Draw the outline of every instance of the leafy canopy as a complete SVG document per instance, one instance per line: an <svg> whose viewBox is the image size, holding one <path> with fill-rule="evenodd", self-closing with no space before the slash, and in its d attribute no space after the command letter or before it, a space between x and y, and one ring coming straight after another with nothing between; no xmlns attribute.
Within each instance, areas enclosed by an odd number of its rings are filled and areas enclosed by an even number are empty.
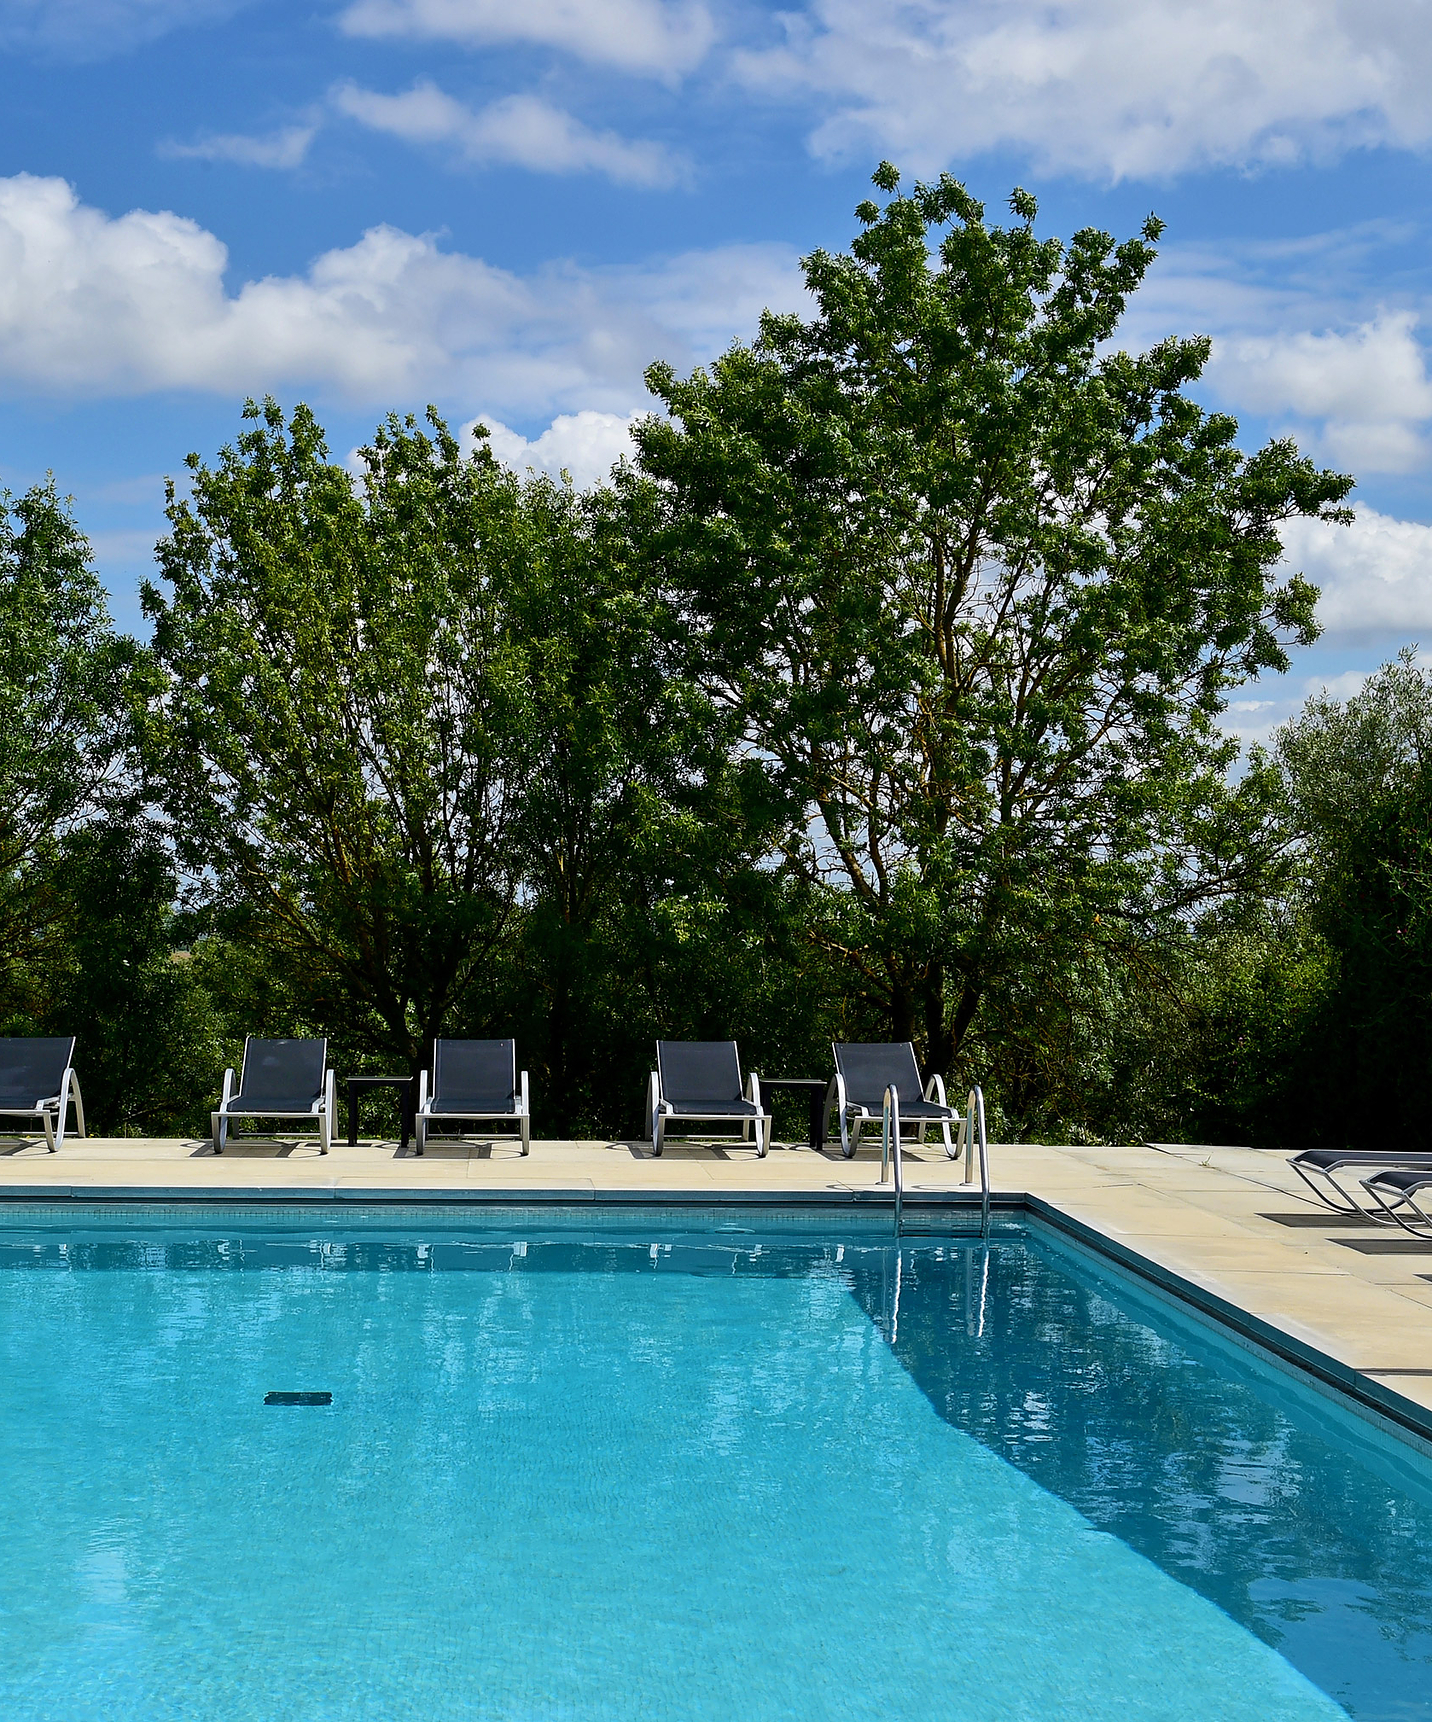
<svg viewBox="0 0 1432 1722"><path fill-rule="evenodd" d="M691 629L693 673L735 721L784 808L770 839L773 860L817 894L812 936L847 964L856 991L896 1036L922 1038L931 1067L948 1069L988 992L1046 963L1073 964L1246 885L1272 863L1267 769L1228 781L1234 749L1214 723L1230 688L1265 669L1286 668L1285 644L1314 638L1314 589L1298 576L1279 582L1280 524L1302 514L1343 521L1350 479L1315 468L1286 440L1243 454L1232 418L1203 411L1185 392L1209 357L1205 338L1169 339L1138 355L1114 345L1127 301L1153 263L1160 222L1124 243L1088 228L1065 243L1035 235L1035 200L1016 191L1010 227L987 225L983 207L948 175L903 195L888 164L874 178L889 199L857 210L863 229L844 256L817 251L804 264L812 314L762 317L758 339L685 378L657 364L646 380L667 411L637 428L638 467L625 487L660 519L648 542L664 592Z"/></svg>

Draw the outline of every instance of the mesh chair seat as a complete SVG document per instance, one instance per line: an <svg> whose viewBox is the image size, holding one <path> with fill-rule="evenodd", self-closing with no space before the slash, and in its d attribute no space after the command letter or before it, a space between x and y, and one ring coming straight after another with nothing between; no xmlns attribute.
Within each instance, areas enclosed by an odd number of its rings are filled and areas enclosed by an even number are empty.
<svg viewBox="0 0 1432 1722"><path fill-rule="evenodd" d="M731 1101L695 1101L681 1100L671 1102L673 1116L689 1116L700 1120L728 1118L739 1119L765 1116L754 1103L745 1100Z"/></svg>
<svg viewBox="0 0 1432 1722"><path fill-rule="evenodd" d="M516 1098L510 1095L505 1097L473 1097L469 1098L449 1097L432 1100L427 1109L430 1114L464 1118L511 1115L518 1111Z"/></svg>
<svg viewBox="0 0 1432 1722"><path fill-rule="evenodd" d="M227 1116L277 1116L289 1114L300 1115L316 1111L321 1101L321 1089L319 1094L268 1095L250 1096L241 1093L229 1101L225 1109Z"/></svg>

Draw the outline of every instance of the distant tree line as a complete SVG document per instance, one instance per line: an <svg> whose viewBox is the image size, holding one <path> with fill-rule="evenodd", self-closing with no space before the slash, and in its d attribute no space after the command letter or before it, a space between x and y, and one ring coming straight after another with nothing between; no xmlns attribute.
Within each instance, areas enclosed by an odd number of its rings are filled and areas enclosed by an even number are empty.
<svg viewBox="0 0 1432 1722"><path fill-rule="evenodd" d="M736 1036L760 1070L824 1071L831 1039L913 1038L926 1069L984 1083L998 1132L1039 1138L1345 1142L1421 1122L1429 1065L1427 983L1432 683L1405 657L1348 704L1316 699L1267 752L1240 761L1217 722L1229 692L1316 637L1315 590L1298 576L1279 584L1280 525L1299 516L1345 521L1350 478L1316 468L1288 440L1241 452L1234 421L1189 399L1209 343L1170 339L1135 357L1112 344L1160 234L1039 239L1026 193L1002 228L951 178L907 192L884 166L849 253L808 258L809 316L763 316L756 338L686 378L655 364L647 382L664 410L637 426L635 457L589 490L499 466L481 433L464 449L437 415L386 418L352 471L334 459L311 411L250 403L237 441L170 493L145 645L114 633L85 541L53 484L2 502L0 579L0 1031L80 1033L87 1101L99 1129L164 1133L197 1125L246 1032L328 1034L340 1070L417 1069L434 1034L515 1034L531 1073L538 1131L563 1135L636 1130L653 1038Z"/></svg>

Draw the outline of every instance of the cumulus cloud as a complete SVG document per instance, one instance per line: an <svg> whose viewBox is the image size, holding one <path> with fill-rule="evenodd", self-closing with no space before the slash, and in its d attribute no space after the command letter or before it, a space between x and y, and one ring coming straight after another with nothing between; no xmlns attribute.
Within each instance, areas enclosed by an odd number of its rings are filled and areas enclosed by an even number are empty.
<svg viewBox="0 0 1432 1722"><path fill-rule="evenodd" d="M1135 350L1171 333L1211 335L1213 346L1203 385L1216 401L1240 416L1259 415L1278 434L1293 434L1309 454L1358 475L1411 471L1428 461L1432 394L1420 305L1384 303L1387 255L1407 239L1403 232L1370 227L1262 245L1234 244L1221 249L1169 246L1132 304L1120 339Z"/></svg>
<svg viewBox="0 0 1432 1722"><path fill-rule="evenodd" d="M1432 381L1428 378L1424 352L1414 333L1418 318L1410 311L1384 313L1349 330L1302 331L1221 339L1215 345L1209 380L1223 394L1252 411L1312 423L1317 450L1335 463L1358 472L1404 472L1425 463L1428 450L1420 428L1432 415Z"/></svg>
<svg viewBox="0 0 1432 1722"><path fill-rule="evenodd" d="M0 48L40 53L72 60L92 60L139 45L179 27L218 21L236 11L246 0L0 0Z"/></svg>
<svg viewBox="0 0 1432 1722"><path fill-rule="evenodd" d="M1318 612L1327 643L1368 643L1432 639L1432 525L1399 520L1362 507L1353 527L1339 527L1311 520L1291 521L1283 533L1288 569L1298 569L1322 589Z"/></svg>
<svg viewBox="0 0 1432 1722"><path fill-rule="evenodd" d="M700 0L527 0L520 6L504 0L356 0L341 14L340 25L349 35L453 42L474 46L492 43L529 43L562 49L584 60L669 79L693 68L704 57L715 36L711 16Z"/></svg>
<svg viewBox="0 0 1432 1722"><path fill-rule="evenodd" d="M784 245L732 246L623 269L585 270L558 264L524 277L386 225L370 229L352 246L322 253L303 275L271 276L226 289L227 250L215 235L178 214L137 210L116 218L82 204L65 181L22 175L0 181L0 386L95 397L177 388L241 393L296 386L384 407L417 397L481 403L516 420L584 410L628 416L643 404L642 370L657 355L688 366L749 330L758 308L795 309L804 291L796 259Z"/></svg>
<svg viewBox="0 0 1432 1722"><path fill-rule="evenodd" d="M188 143L167 139L158 146L158 154L170 159L194 159L231 162L242 165L289 170L302 164L318 128L315 123L280 128L266 135L215 134Z"/></svg>
<svg viewBox="0 0 1432 1722"><path fill-rule="evenodd" d="M637 416L588 411L559 415L543 433L529 440L492 417L471 420L461 428L464 445L477 424L485 425L489 433L489 444L499 460L519 472L530 467L555 477L565 470L579 487L604 479L618 460L632 453L631 427Z"/></svg>
<svg viewBox="0 0 1432 1722"><path fill-rule="evenodd" d="M535 95L511 95L474 112L426 80L421 80L405 93L389 96L346 83L335 88L332 100L339 111L372 129L415 143L447 145L472 163L507 162L542 173L597 172L619 183L650 187L667 187L688 176L685 165L657 142L627 140L610 131L596 131Z"/></svg>
<svg viewBox="0 0 1432 1722"><path fill-rule="evenodd" d="M1081 173L1114 180L1171 174L1188 168L1280 164L1373 143L1419 148L1432 139L1432 39L1424 7L1399 0L1081 0L813 0L804 10L783 15L784 43L737 56L736 69L747 85L782 97L807 96L826 113L810 140L817 155L844 157L878 149L923 172L980 151L1003 149L1028 155L1040 171Z"/></svg>

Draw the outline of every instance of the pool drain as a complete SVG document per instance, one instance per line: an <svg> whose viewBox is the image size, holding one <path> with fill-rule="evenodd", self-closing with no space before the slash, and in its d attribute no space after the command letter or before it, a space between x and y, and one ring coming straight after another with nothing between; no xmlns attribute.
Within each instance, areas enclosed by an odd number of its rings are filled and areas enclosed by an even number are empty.
<svg viewBox="0 0 1432 1722"><path fill-rule="evenodd" d="M270 1391L265 1396L264 1405L301 1406L325 1406L332 1404L332 1393L328 1391L300 1391L296 1392Z"/></svg>

